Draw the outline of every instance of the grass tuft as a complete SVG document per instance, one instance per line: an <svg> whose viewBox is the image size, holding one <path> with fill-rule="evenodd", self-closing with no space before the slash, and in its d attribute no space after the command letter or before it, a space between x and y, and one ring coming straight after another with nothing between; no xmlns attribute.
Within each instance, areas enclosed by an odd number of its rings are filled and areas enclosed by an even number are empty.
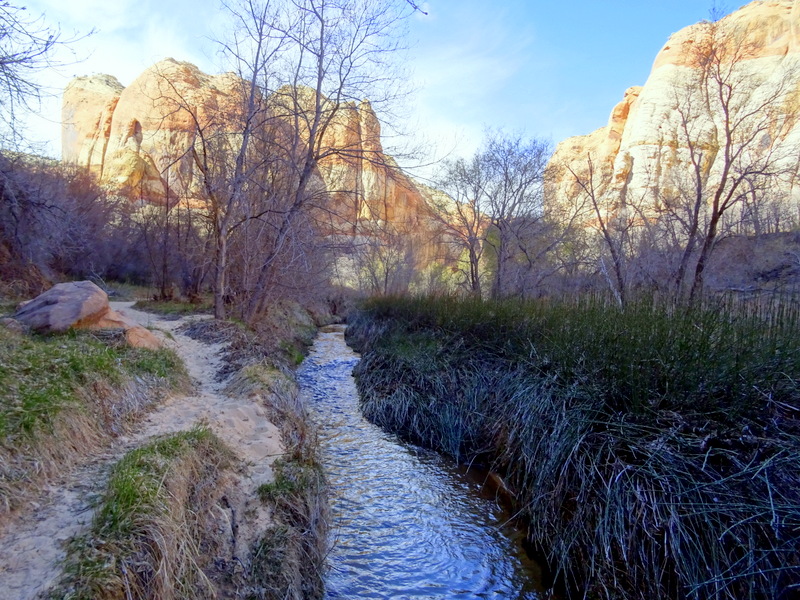
<svg viewBox="0 0 800 600"><path fill-rule="evenodd" d="M131 348L113 341L100 339L85 331L49 336L19 334L0 327L0 515L23 505L27 494L43 481L60 473L79 457L99 447L109 434L117 434L124 430L126 424L159 399L163 390L180 388L188 384L188 377L178 357L168 349L151 350Z"/></svg>
<svg viewBox="0 0 800 600"><path fill-rule="evenodd" d="M274 464L276 481L259 486L256 492L272 517L272 524L251 544L242 593L245 598L269 600L273 598L310 599L321 598L324 592L323 579L324 560L327 550L327 507L326 486L317 455L318 443L316 432L298 395L298 388L292 373L295 361L289 360L289 353L279 347L282 341L302 350L313 340L314 326L307 314L301 314L296 304L278 306L251 330L234 326L226 327L229 341L228 356L237 371L227 382L224 394L249 397L265 405L271 421L279 428L286 454ZM209 329L197 327L192 334L205 336L212 333Z"/></svg>
<svg viewBox="0 0 800 600"><path fill-rule="evenodd" d="M132 377L147 377L162 380L170 386L178 387L184 383L185 372L178 356L166 349L153 350L129 348L123 344L108 344L88 332L70 332L55 336L21 335L0 327L0 439L10 445L20 438L31 438L41 431L52 431L54 422L66 407L89 410L83 403L79 390L87 388L100 381L112 386L119 386Z"/></svg>
<svg viewBox="0 0 800 600"><path fill-rule="evenodd" d="M289 504L293 503L292 497L311 487L318 488L323 477L319 463L314 462L306 464L298 460L283 460L279 459L272 465L275 472L275 480L258 486L257 492L262 502L269 503L285 502Z"/></svg>
<svg viewBox="0 0 800 600"><path fill-rule="evenodd" d="M213 305L210 299L206 299L200 302L194 302L174 300L167 301L153 300L140 300L134 304L133 308L143 311L161 315L178 317L193 314L213 314Z"/></svg>
<svg viewBox="0 0 800 600"><path fill-rule="evenodd" d="M274 522L255 543L251 550L251 569L249 582L255 598L295 598L302 599L321 598L323 594L322 571L325 550L326 514L322 493L325 488L324 477L320 466L316 461L304 462L294 457L277 461L273 466L276 473L275 481L259 486L257 492L262 502L271 507L274 518Z"/></svg>
<svg viewBox="0 0 800 600"><path fill-rule="evenodd" d="M218 500L219 480L223 471L232 465L232 454L207 428L198 427L191 430L166 436L128 453L114 467L89 532L71 541L62 582L50 597L77 600L143 598L180 598L215 597L215 589L202 570L212 559L201 552L201 540L211 535L205 519Z"/></svg>

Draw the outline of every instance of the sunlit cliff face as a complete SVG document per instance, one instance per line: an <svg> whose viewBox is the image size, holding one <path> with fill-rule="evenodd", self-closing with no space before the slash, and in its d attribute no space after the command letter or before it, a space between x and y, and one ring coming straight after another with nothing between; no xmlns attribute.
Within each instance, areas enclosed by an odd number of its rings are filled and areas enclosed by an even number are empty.
<svg viewBox="0 0 800 600"><path fill-rule="evenodd" d="M150 67L125 89L114 77L107 75L76 78L65 89L62 110L62 157L65 162L87 167L110 187L134 198L154 202L164 202L171 191L175 198L180 194L197 195L199 182L192 156L187 151L195 140L198 127L225 128L226 122L235 123L240 116L242 81L231 74L208 76L189 63L166 59Z"/></svg>
<svg viewBox="0 0 800 600"><path fill-rule="evenodd" d="M651 74L644 86L628 88L622 101L614 108L607 125L587 135L567 139L559 144L550 165L549 203L567 205L583 192L578 182L587 183L591 166L594 189L611 215L621 206L639 204L646 214L665 202L691 192L691 181L685 175L694 169L693 157L703 176L713 178L723 169L725 116L714 97L720 88L720 77L732 87L730 120L738 123L731 140L735 146L749 145L742 159L757 161L768 155L784 176L775 179L772 196L783 196L789 210L796 210L800 197L792 171L800 141L798 121L800 81L800 3L793 0L753 2L715 23L701 22L673 34L655 59Z"/></svg>
<svg viewBox="0 0 800 600"><path fill-rule="evenodd" d="M197 142L199 127L205 134L223 132L234 138L241 129L243 97L246 91L245 82L230 73L210 77L189 63L166 59L149 68L126 89L113 76L105 75L75 78L65 89L63 106L62 153L65 162L87 167L112 188L152 202L163 202L169 192L175 197L202 196L200 175L189 148ZM424 199L414 182L398 169L394 160L382 151L380 124L369 102L334 104L324 101L324 126L320 132L318 169L328 191L341 204L349 203L354 214L362 218L397 221L417 225L428 209ZM281 121L286 130L296 128L301 146L308 143L307 118L294 119L296 111L313 111L314 93L311 89L282 90L267 101L267 108L276 121Z"/></svg>

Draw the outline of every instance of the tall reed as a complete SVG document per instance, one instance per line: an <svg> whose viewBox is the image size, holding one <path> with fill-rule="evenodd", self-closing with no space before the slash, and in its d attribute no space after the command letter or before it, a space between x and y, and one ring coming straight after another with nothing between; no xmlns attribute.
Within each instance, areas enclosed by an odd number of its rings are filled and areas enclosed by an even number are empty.
<svg viewBox="0 0 800 600"><path fill-rule="evenodd" d="M692 310L647 299L620 308L593 297L561 302L486 302L448 298L392 298L369 300L351 320L347 338L363 355L356 372L365 414L374 421L421 444L438 448L466 461L481 460L504 475L517 496L519 512L529 522L529 534L563 584L575 593L611 598L788 598L800 580L800 439L798 435L800 344L797 307L787 301L755 304L725 298Z"/></svg>

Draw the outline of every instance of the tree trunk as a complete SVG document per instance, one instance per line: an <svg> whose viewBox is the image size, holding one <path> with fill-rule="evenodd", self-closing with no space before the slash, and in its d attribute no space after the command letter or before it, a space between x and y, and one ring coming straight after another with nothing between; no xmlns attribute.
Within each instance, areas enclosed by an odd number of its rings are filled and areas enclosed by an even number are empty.
<svg viewBox="0 0 800 600"><path fill-rule="evenodd" d="M704 280L704 272L711 254L715 241L717 233L718 223L722 213L713 214L710 221L708 231L701 250L695 270L694 279L689 298L689 303L692 304L697 300L702 291Z"/></svg>
<svg viewBox="0 0 800 600"><path fill-rule="evenodd" d="M215 274L214 295L214 313L215 319L226 319L226 314L225 297L227 270L227 240L225 235L220 234L217 241L217 261Z"/></svg>
<svg viewBox="0 0 800 600"><path fill-rule="evenodd" d="M480 298L482 294L481 288L479 268L479 258L473 245L469 248L470 266L470 276L471 292L476 298Z"/></svg>

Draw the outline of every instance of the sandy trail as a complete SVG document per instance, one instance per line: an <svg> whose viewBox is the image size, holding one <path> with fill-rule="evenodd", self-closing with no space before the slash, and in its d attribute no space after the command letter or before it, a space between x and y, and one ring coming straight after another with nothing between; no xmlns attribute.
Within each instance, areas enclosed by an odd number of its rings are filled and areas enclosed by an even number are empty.
<svg viewBox="0 0 800 600"><path fill-rule="evenodd" d="M206 344L183 335L176 330L187 321L204 317L187 317L177 320L168 320L130 308L133 302L112 302L112 307L147 327L152 327L165 345L174 349L183 360L196 387L189 395L172 397L156 408L130 433L115 440L114 445L101 455L89 457L84 463L46 491L38 502L32 504L30 510L10 521L0 530L0 597L15 600L34 599L54 584L60 574L60 562L65 556L65 542L85 528L93 518L92 499L101 492L109 469L124 453L143 444L153 436L185 430L199 423L207 424L249 466L240 486L245 497L251 497L257 485L273 480L272 463L283 452L278 429L267 419L265 409L250 399L229 397L221 393L225 383L213 381L222 361L221 352L226 344Z"/></svg>

